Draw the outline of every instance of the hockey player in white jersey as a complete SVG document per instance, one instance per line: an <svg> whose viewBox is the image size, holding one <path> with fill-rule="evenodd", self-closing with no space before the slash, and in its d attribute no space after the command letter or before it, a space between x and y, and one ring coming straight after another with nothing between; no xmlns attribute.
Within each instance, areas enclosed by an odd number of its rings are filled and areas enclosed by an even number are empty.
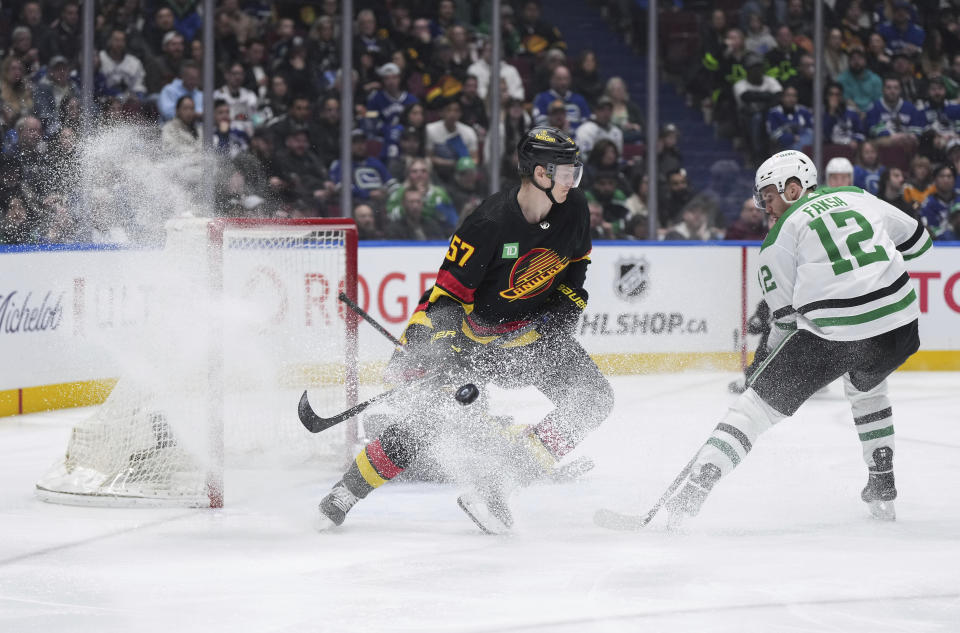
<svg viewBox="0 0 960 633"><path fill-rule="evenodd" d="M817 188L817 172L812 160L798 151L784 151L766 160L756 172L755 193L757 206L766 210L775 223L762 245L758 263L757 279L773 317L768 356L751 376L745 392L740 395L688 467L689 472L665 503L672 526L698 513L709 491L748 455L760 434L793 413L816 391L842 376L868 471L868 482L861 495L876 518L895 519L893 501L897 495L893 473L894 431L886 378L918 349L918 301L903 263L929 250L932 242L920 223L899 210L857 187Z"/></svg>

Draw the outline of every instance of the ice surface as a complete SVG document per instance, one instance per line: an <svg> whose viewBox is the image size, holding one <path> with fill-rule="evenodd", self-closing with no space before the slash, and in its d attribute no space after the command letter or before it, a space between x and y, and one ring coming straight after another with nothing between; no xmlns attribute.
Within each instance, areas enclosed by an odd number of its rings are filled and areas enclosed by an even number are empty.
<svg viewBox="0 0 960 633"><path fill-rule="evenodd" d="M598 466L578 483L527 488L513 499L516 533L508 537L485 537L456 507L454 486L393 482L356 506L342 529L321 535L313 530L318 500L339 475L331 470L228 471L224 510L99 509L45 504L33 498L33 483L64 450L71 425L89 412L78 410L0 419L0 632L247 632L657 632L960 632L960 375L945 373L898 373L890 380L897 438L898 521L874 522L858 495L867 478L851 416L838 386L806 403L799 413L762 437L747 460L715 490L699 517L678 534L668 533L660 516L644 532L625 534L600 530L590 520L598 506L644 512L701 444L733 398L724 390L732 374L685 374L612 378L618 396L615 414L574 453L591 456ZM498 408L532 420L549 406L537 393L497 393Z"/></svg>

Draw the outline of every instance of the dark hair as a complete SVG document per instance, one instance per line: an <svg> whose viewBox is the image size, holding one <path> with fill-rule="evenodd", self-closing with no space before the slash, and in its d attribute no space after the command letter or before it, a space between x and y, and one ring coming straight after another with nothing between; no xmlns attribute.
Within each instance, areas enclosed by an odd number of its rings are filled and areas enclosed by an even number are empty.
<svg viewBox="0 0 960 633"><path fill-rule="evenodd" d="M888 202L891 201L885 199L886 186L888 186L891 172L895 169L899 169L903 173L902 169L898 167L891 167L883 170L880 176L878 184L878 197Z"/></svg>
<svg viewBox="0 0 960 633"><path fill-rule="evenodd" d="M227 101L223 99L215 99L214 102L214 110L222 106L228 105Z"/></svg>
<svg viewBox="0 0 960 633"><path fill-rule="evenodd" d="M934 179L936 179L941 171L945 169L949 170L951 174L955 179L956 175L956 169L952 164L948 163L943 163L936 165L932 171Z"/></svg>
<svg viewBox="0 0 960 633"><path fill-rule="evenodd" d="M175 109L179 109L181 105L184 100L188 100L194 101L192 96L190 95L182 95L182 96L178 98L175 105Z"/></svg>
<svg viewBox="0 0 960 633"><path fill-rule="evenodd" d="M185 60L180 67L180 75L182 76L185 70L191 68L197 70L199 73L200 69L196 61L192 60Z"/></svg>
<svg viewBox="0 0 960 633"><path fill-rule="evenodd" d="M887 74L883 76L883 81L884 85L887 81L896 81L899 85L900 83L900 78L897 76L893 74Z"/></svg>

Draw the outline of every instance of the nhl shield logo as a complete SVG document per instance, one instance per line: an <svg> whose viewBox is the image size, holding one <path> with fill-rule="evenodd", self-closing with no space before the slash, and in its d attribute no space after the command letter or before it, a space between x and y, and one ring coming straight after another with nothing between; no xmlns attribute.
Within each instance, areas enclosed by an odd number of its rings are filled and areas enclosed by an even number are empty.
<svg viewBox="0 0 960 633"><path fill-rule="evenodd" d="M644 257L619 259L615 265L614 290L617 296L627 301L638 301L647 290L649 279L649 264Z"/></svg>

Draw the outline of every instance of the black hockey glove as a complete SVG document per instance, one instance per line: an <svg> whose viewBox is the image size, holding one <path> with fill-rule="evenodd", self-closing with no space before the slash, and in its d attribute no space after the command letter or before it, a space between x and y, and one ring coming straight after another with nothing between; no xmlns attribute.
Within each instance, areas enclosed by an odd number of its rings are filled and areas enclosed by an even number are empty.
<svg viewBox="0 0 960 633"><path fill-rule="evenodd" d="M424 344L420 347L418 356L421 364L443 373L458 374L471 368L476 345L462 332L463 311L459 304L437 302L428 312L433 328Z"/></svg>
<svg viewBox="0 0 960 633"><path fill-rule="evenodd" d="M537 328L545 333L559 333L569 336L574 336L581 315L587 304L588 294L584 288L572 288L564 284L559 284L550 300L546 304L544 318L546 324L544 328Z"/></svg>

